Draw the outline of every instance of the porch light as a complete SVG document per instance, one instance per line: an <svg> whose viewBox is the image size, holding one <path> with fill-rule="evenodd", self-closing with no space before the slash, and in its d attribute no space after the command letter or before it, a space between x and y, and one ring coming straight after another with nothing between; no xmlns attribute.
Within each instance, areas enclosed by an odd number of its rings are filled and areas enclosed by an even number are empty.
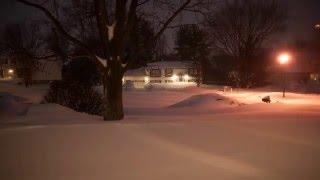
<svg viewBox="0 0 320 180"><path fill-rule="evenodd" d="M186 73L183 77L184 80L187 81L190 79L189 75L187 74Z"/></svg>
<svg viewBox="0 0 320 180"><path fill-rule="evenodd" d="M173 81L177 81L179 77L175 74L173 74L171 78L172 80Z"/></svg>
<svg viewBox="0 0 320 180"><path fill-rule="evenodd" d="M145 76L144 79L145 83L149 83L150 81L149 77L147 76Z"/></svg>

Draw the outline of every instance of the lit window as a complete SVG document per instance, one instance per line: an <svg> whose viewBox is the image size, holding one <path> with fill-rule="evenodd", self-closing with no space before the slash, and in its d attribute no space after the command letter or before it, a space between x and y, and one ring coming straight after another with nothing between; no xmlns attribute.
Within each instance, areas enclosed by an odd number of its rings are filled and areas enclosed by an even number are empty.
<svg viewBox="0 0 320 180"><path fill-rule="evenodd" d="M319 80L319 74L310 74L310 79L315 81Z"/></svg>

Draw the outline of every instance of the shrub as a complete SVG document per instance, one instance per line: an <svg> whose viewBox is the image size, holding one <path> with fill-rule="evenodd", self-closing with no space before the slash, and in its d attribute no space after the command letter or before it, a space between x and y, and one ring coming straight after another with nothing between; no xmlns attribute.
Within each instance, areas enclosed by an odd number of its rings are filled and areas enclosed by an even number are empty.
<svg viewBox="0 0 320 180"><path fill-rule="evenodd" d="M240 87L241 81L240 75L239 72L235 71L230 71L228 75L228 78L231 85L235 87Z"/></svg>
<svg viewBox="0 0 320 180"><path fill-rule="evenodd" d="M56 81L50 82L50 88L48 92L44 98L44 103L54 103L71 108L72 109L79 112L85 112L89 114L100 115L102 114L103 106L102 99L102 95L100 94L91 87L83 85L78 82Z"/></svg>
<svg viewBox="0 0 320 180"><path fill-rule="evenodd" d="M101 80L101 75L98 68L96 64L89 59L87 58L77 58L70 61L70 62L63 66L62 73L62 78L64 81L73 82L79 83L86 86L92 86L100 84Z"/></svg>
<svg viewBox="0 0 320 180"><path fill-rule="evenodd" d="M244 88L249 88L253 87L254 83L254 75L253 73L249 74L245 74L241 73L238 71L230 71L228 75L229 82L231 86L239 88L239 87Z"/></svg>

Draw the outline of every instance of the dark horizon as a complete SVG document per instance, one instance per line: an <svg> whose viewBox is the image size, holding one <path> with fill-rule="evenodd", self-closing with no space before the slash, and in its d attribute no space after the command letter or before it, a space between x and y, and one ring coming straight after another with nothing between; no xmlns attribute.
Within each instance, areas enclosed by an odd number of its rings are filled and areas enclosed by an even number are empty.
<svg viewBox="0 0 320 180"><path fill-rule="evenodd" d="M288 7L288 25L286 30L281 36L275 40L283 44L291 43L298 40L307 41L311 40L315 32L314 25L320 22L320 10L318 9L320 6L320 0L310 0L306 1L296 0L279 0L285 4L284 5ZM0 30L5 24L12 23L17 23L32 19L45 18L43 14L40 12L31 8L15 2L12 0L2 0L0 3L0 15L2 24L0 26ZM166 33L167 42L170 50L174 45L174 37L173 30L168 30ZM184 17L184 21L188 22L193 21L194 17Z"/></svg>

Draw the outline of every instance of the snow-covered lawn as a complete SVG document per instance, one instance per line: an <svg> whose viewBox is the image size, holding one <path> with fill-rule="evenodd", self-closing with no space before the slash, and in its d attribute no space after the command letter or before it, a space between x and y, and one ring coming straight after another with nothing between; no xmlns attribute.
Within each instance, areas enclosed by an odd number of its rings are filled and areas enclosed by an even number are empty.
<svg viewBox="0 0 320 180"><path fill-rule="evenodd" d="M28 179L33 180L53 179L105 179L116 180L120 179L153 180L199 179L203 180L224 179L320 179L320 96L314 95L287 93L287 98L283 99L281 92L253 91L238 90L231 93L224 93L215 88L190 88L182 90L124 91L124 100L126 116L125 120L116 122L104 122L100 117L75 112L67 108L53 104L38 104L45 91L46 86L36 86L31 89L27 89L8 83L0 83L0 92L5 92L25 98L27 102L32 104L26 116L0 118L0 179ZM271 104L262 103L260 98L270 94L272 100Z"/></svg>

